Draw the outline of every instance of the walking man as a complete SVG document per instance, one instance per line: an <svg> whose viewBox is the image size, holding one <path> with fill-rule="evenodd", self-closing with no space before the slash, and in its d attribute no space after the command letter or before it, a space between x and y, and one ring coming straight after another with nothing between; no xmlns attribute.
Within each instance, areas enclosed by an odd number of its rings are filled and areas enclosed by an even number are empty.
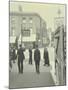
<svg viewBox="0 0 68 90"><path fill-rule="evenodd" d="M32 64L32 49L29 49L29 64Z"/></svg>
<svg viewBox="0 0 68 90"><path fill-rule="evenodd" d="M36 70L37 73L40 73L39 69L40 63L40 49L39 51L38 46L36 46L36 48L34 52L34 58Z"/></svg>
<svg viewBox="0 0 68 90"><path fill-rule="evenodd" d="M17 54L18 54L18 67L19 73L23 73L23 60L25 59L24 52L24 48L23 50L22 45L20 45L20 49L19 47Z"/></svg>

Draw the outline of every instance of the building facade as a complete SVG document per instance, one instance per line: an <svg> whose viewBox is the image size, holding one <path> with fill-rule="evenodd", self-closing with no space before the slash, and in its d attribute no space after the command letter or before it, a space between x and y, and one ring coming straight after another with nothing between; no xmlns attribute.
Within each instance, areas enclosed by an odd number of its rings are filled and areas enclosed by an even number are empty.
<svg viewBox="0 0 68 90"><path fill-rule="evenodd" d="M54 33L54 38L55 52L55 73L56 77L57 85L66 85L66 34L65 23L62 23L64 22L64 18L62 17L57 19L60 20L56 22L61 24L56 24L57 26L56 27L56 31ZM62 18L62 22L61 21Z"/></svg>
<svg viewBox="0 0 68 90"><path fill-rule="evenodd" d="M46 26L46 22L36 13L26 13L14 12L10 12L10 39L12 37L16 37L17 39L18 44L22 44L22 43L26 46L24 47L30 48L28 47L33 47L31 48L35 47L36 43L37 45L38 43L39 47L43 47L43 44L45 45L48 42L45 41L45 43L45 44L42 42L44 42L43 40L46 39L48 39L47 31Z"/></svg>

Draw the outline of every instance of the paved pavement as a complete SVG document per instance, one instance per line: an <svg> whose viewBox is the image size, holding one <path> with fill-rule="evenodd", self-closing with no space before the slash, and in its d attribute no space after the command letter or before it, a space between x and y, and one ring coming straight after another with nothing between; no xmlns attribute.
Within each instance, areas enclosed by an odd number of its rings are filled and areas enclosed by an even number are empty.
<svg viewBox="0 0 68 90"><path fill-rule="evenodd" d="M35 65L34 60L32 65L30 65L28 61L29 60L24 60L23 64L24 70L23 68L23 72L35 72ZM48 72L52 69L51 66L47 67L49 66L44 66L44 62L45 61L41 60L40 65L40 72ZM13 73L14 72L18 73L18 69L17 60L16 63L13 63L12 61L12 67L13 65L11 72Z"/></svg>
<svg viewBox="0 0 68 90"><path fill-rule="evenodd" d="M42 65L44 64L44 60L41 59L40 66L40 74L37 74L35 71L35 64L33 59L33 64L31 65L28 64L28 59L25 59L24 62L24 69L23 74L19 74L18 71L17 61L16 59L16 63L13 63L13 67L11 72L9 74L9 78L10 88L18 88L31 87L36 87L40 86L38 87L42 86L46 87L44 86L54 86L55 85L51 74L50 71L52 70L52 66L50 65L49 67L47 66Z"/></svg>
<svg viewBox="0 0 68 90"><path fill-rule="evenodd" d="M43 72L39 74L37 74L34 72L26 72L22 74L14 73L10 73L10 78L9 82L10 84L10 88L18 88L31 87L39 87L44 86L45 87L50 86L54 86L55 85L52 78L51 74L48 72Z"/></svg>

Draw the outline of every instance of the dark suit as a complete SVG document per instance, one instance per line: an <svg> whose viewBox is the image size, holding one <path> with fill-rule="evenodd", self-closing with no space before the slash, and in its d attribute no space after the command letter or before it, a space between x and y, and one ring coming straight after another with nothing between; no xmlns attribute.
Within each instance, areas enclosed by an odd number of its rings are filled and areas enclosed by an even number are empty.
<svg viewBox="0 0 68 90"><path fill-rule="evenodd" d="M49 65L49 58L48 51L46 50L44 50L44 66L45 64Z"/></svg>
<svg viewBox="0 0 68 90"><path fill-rule="evenodd" d="M39 69L40 61L40 50L38 49L37 48L34 52L34 58L36 70L37 73L39 73Z"/></svg>
<svg viewBox="0 0 68 90"><path fill-rule="evenodd" d="M32 64L32 51L33 50L29 49L29 64Z"/></svg>
<svg viewBox="0 0 68 90"><path fill-rule="evenodd" d="M23 73L23 60L25 59L24 54L23 52L25 51L21 48L17 50L19 51L17 52L18 56L18 65L19 73Z"/></svg>

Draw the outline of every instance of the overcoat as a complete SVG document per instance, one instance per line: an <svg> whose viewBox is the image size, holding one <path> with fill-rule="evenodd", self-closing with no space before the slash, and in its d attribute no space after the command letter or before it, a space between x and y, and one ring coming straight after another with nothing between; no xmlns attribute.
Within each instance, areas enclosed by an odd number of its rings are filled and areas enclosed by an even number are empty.
<svg viewBox="0 0 68 90"><path fill-rule="evenodd" d="M37 48L34 52L34 60L36 61L40 61L40 50L38 49Z"/></svg>

